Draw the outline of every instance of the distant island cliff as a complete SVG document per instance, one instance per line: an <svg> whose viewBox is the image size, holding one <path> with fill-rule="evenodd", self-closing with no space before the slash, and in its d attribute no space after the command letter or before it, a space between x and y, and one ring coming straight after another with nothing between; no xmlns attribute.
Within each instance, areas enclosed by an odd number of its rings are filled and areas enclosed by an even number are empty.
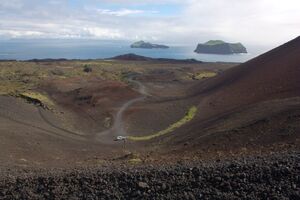
<svg viewBox="0 0 300 200"><path fill-rule="evenodd" d="M155 48L160 49L165 49L169 48L169 46L157 44L153 44L148 42L140 41L134 43L129 47L134 48L138 48L151 49Z"/></svg>
<svg viewBox="0 0 300 200"><path fill-rule="evenodd" d="M228 43L221 40L211 40L203 44L198 44L198 45L194 52L198 53L211 54L230 54L243 53L247 53L247 49L240 43Z"/></svg>

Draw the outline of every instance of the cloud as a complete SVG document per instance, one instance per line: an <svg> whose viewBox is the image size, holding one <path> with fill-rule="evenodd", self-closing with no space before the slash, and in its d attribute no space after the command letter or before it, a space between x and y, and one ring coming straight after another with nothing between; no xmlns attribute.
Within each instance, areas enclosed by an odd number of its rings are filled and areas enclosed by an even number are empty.
<svg viewBox="0 0 300 200"><path fill-rule="evenodd" d="M10 30L0 30L0 35L4 36L5 37L17 38L20 37L34 37L43 35L43 33L38 31L30 31L22 30L24 31Z"/></svg>
<svg viewBox="0 0 300 200"><path fill-rule="evenodd" d="M180 0L162 0L158 1L150 0L93 0L94 2L103 3L109 3L125 5L143 5L147 4L154 5L171 4L184 4L184 1Z"/></svg>
<svg viewBox="0 0 300 200"><path fill-rule="evenodd" d="M23 4L24 3L20 0L8 0L10 1L5 0L4 1L0 1L0 10L5 9L18 9L22 8Z"/></svg>
<svg viewBox="0 0 300 200"><path fill-rule="evenodd" d="M137 14L144 13L144 11L143 10L139 10L123 9L117 10L113 11L115 10L103 9L97 9L97 10L100 14L104 14L117 16L121 17L119 16L123 16Z"/></svg>
<svg viewBox="0 0 300 200"><path fill-rule="evenodd" d="M82 34L88 36L96 38L117 39L118 39L122 38L122 34L119 30L115 29L110 29L98 27L85 27L84 29L83 27Z"/></svg>
<svg viewBox="0 0 300 200"><path fill-rule="evenodd" d="M299 35L300 31L300 13L298 9L300 6L300 1L296 0L287 0L283 1L279 0L253 0L249 1L231 0L230 3L226 0L210 0L209 2L202 0L190 0L185 13L184 17L186 25L190 27L199 27L195 31L199 33L204 32L209 32L217 36L234 41L238 40L254 44L276 44L281 43Z"/></svg>
<svg viewBox="0 0 300 200"><path fill-rule="evenodd" d="M253 0L249 1L233 0L188 0L184 1L174 0L163 0L159 1L147 0L92 0L80 1L80 4L73 4L66 0L48 0L43 1L35 0L2 0L0 4L0 37L20 38L24 37L41 38L89 38L134 40L138 39L151 40L157 40L169 43L194 44L211 39L222 39L234 42L238 41L250 44L276 45L296 37L300 32L300 13L298 9L300 5L300 0Z"/></svg>

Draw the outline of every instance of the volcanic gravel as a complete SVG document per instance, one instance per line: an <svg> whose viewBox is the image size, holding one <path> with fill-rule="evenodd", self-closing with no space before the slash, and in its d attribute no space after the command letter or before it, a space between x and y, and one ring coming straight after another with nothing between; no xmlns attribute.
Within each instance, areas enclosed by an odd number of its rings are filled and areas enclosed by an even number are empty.
<svg viewBox="0 0 300 200"><path fill-rule="evenodd" d="M43 171L25 170L2 170L0 182L0 199L282 199L300 199L300 152L291 152L289 153L279 154L262 157L251 157L235 160L219 160L208 163L178 163L173 165L151 166L129 166L109 167L69 170L47 170Z"/></svg>

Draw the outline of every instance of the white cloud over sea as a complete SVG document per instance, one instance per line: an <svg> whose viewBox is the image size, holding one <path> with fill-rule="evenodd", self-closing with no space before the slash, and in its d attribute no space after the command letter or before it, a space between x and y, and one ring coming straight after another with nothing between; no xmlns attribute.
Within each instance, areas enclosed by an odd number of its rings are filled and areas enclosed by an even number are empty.
<svg viewBox="0 0 300 200"><path fill-rule="evenodd" d="M80 38L134 40L138 39L164 41L168 43L196 43L211 39L222 39L230 41L239 41L250 44L276 45L292 39L300 34L300 0L253 0L249 1L243 0L188 0L184 1L172 0L162 0L158 1L152 0L87 0L83 1L77 0L0 0L0 38Z"/></svg>

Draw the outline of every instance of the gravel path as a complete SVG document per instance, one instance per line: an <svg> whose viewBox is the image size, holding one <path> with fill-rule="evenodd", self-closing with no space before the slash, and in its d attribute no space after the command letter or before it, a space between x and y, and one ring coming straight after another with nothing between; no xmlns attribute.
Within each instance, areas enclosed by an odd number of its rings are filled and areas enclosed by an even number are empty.
<svg viewBox="0 0 300 200"><path fill-rule="evenodd" d="M105 167L97 169L88 169L45 171L23 170L19 171L13 170L1 170L0 189L0 199L250 199L300 199L300 152L293 152L263 157L253 157L232 161L218 161L210 163L177 164L170 166L149 166Z"/></svg>

